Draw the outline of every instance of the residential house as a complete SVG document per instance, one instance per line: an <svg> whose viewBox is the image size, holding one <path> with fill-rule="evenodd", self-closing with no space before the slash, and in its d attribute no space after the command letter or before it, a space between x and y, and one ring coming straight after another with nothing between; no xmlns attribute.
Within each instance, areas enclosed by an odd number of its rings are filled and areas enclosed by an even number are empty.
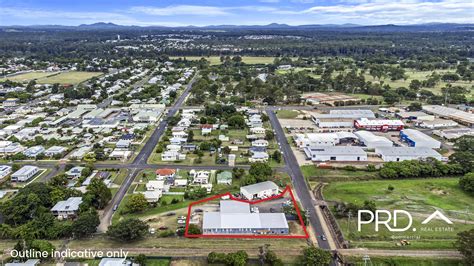
<svg viewBox="0 0 474 266"><path fill-rule="evenodd" d="M86 168L85 167L77 166L75 166L65 173L68 177L69 178L77 178L81 177L82 173L82 170Z"/></svg>
<svg viewBox="0 0 474 266"><path fill-rule="evenodd" d="M39 172L39 168L35 166L25 165L27 166L24 166L17 171L11 175L11 181L16 182L25 182L27 181L34 176Z"/></svg>
<svg viewBox="0 0 474 266"><path fill-rule="evenodd" d="M262 127L252 127L254 128L250 128L251 135L252 134L265 134L265 129Z"/></svg>
<svg viewBox="0 0 474 266"><path fill-rule="evenodd" d="M56 155L65 153L66 152L66 148L61 146L53 146L49 148L44 152L45 156L50 157L52 157Z"/></svg>
<svg viewBox="0 0 474 266"><path fill-rule="evenodd" d="M51 210L54 216L61 220L66 219L75 218L77 215L78 210L79 212L79 207L82 202L82 197L71 197L64 201L59 201Z"/></svg>
<svg viewBox="0 0 474 266"><path fill-rule="evenodd" d="M231 185L232 183L232 172L228 171L224 171L222 172L217 174L216 178L217 180L217 184L224 184Z"/></svg>
<svg viewBox="0 0 474 266"><path fill-rule="evenodd" d="M7 176L12 172L12 167L7 165L0 165L0 180L1 180Z"/></svg>
<svg viewBox="0 0 474 266"><path fill-rule="evenodd" d="M266 147L270 144L269 143L268 141L263 139L259 139L259 140L252 141L252 146L259 147Z"/></svg>
<svg viewBox="0 0 474 266"><path fill-rule="evenodd" d="M161 157L162 161L176 161L185 160L186 158L186 154L181 154L180 152L174 151L166 151L162 153Z"/></svg>
<svg viewBox="0 0 474 266"><path fill-rule="evenodd" d="M144 195L148 203L154 203L158 202L162 195L162 194L161 190L155 190L151 191L148 191L142 192Z"/></svg>
<svg viewBox="0 0 474 266"><path fill-rule="evenodd" d="M161 169L157 169L155 173L156 173L156 176L157 180L166 180L174 178L176 174L176 170L175 169L163 168Z"/></svg>
<svg viewBox="0 0 474 266"><path fill-rule="evenodd" d="M264 152L254 152L250 158L249 157L249 162L253 163L256 162L267 162L269 158L269 157L268 153Z"/></svg>
<svg viewBox="0 0 474 266"><path fill-rule="evenodd" d="M201 133L202 135L206 135L211 133L213 129L213 125L208 124L204 124L202 125L201 126Z"/></svg>
<svg viewBox="0 0 474 266"><path fill-rule="evenodd" d="M191 170L189 173L190 177L193 179L193 183L206 184L210 183L209 182L210 175L210 171L199 171Z"/></svg>

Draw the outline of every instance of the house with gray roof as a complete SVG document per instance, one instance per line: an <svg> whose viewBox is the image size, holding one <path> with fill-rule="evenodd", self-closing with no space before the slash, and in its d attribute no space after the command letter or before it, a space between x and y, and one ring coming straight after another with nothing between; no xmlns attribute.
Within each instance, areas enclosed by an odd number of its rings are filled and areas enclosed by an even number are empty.
<svg viewBox="0 0 474 266"><path fill-rule="evenodd" d="M79 207L82 202L82 197L71 197L64 201L59 201L51 210L52 214L61 220L66 219L68 219L76 217Z"/></svg>

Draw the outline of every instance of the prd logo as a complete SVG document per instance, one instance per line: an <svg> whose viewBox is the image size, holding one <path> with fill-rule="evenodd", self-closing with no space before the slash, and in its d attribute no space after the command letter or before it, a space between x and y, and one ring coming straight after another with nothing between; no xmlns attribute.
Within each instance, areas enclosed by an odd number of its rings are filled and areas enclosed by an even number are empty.
<svg viewBox="0 0 474 266"><path fill-rule="evenodd" d="M410 229L412 225L413 221L412 215L408 212L404 210L394 210L393 213L387 210L376 210L375 213L370 210L358 210L358 231L361 231L361 225L366 224L374 223L376 233L379 231L379 226L383 225L391 232L404 232ZM420 223L424 225L428 223L432 220L436 218L442 220L448 224L452 224L454 223L450 220L443 214L437 210ZM397 227L397 218L401 217L404 216L408 218L408 223L406 227L400 228ZM367 220L363 220L362 217L364 214L368 215L371 218ZM411 230L416 231L416 227Z"/></svg>

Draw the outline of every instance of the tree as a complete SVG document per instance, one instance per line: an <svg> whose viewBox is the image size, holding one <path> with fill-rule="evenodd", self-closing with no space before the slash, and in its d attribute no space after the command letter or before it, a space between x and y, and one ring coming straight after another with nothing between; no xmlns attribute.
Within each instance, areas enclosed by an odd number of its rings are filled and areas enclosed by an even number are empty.
<svg viewBox="0 0 474 266"><path fill-rule="evenodd" d="M310 266L315 265L329 265L331 261L331 253L328 251L312 246L308 247L303 250L303 255L301 263L302 265L306 265Z"/></svg>
<svg viewBox="0 0 474 266"><path fill-rule="evenodd" d="M95 233L98 225L100 224L100 221L98 213L93 209L81 214L80 214L78 218L73 222L72 227L72 232L74 237L77 238L83 238L88 237Z"/></svg>
<svg viewBox="0 0 474 266"><path fill-rule="evenodd" d="M249 174L254 176L258 178L260 180L265 180L272 176L272 169L268 164L260 162L256 162L258 163L252 163L249 170Z"/></svg>
<svg viewBox="0 0 474 266"><path fill-rule="evenodd" d="M124 242L133 241L142 238L147 234L149 227L146 223L138 219L134 218L127 218L120 221L110 226L107 232L107 235L112 238Z"/></svg>
<svg viewBox="0 0 474 266"><path fill-rule="evenodd" d="M455 246L463 256L466 263L466 265L470 265L474 260L474 229L470 229L470 230L458 233L458 238L456 242L455 241Z"/></svg>
<svg viewBox="0 0 474 266"><path fill-rule="evenodd" d="M189 143L194 141L194 131L190 130L187 137L187 142L189 142Z"/></svg>
<svg viewBox="0 0 474 266"><path fill-rule="evenodd" d="M228 123L229 127L236 129L241 129L245 127L245 118L241 115L237 114L230 117L229 116Z"/></svg>
<svg viewBox="0 0 474 266"><path fill-rule="evenodd" d="M112 195L110 190L101 179L95 178L93 178L91 182L87 187L87 192L85 195L85 201L90 203L93 206L98 209L103 209L111 199Z"/></svg>
<svg viewBox="0 0 474 266"><path fill-rule="evenodd" d="M143 193L138 193L136 194L132 194L128 199L125 206L127 211L131 213L141 212L148 208L148 202L145 197Z"/></svg>
<svg viewBox="0 0 474 266"><path fill-rule="evenodd" d="M55 250L55 246L49 242L45 240L32 240L31 242L27 243L27 249L33 249L42 253L45 252L49 255L46 257L50 257L54 251Z"/></svg>
<svg viewBox="0 0 474 266"><path fill-rule="evenodd" d="M247 264L248 258L248 254L244 251L238 251L236 252L227 254L225 262L227 265L238 266L243 266Z"/></svg>
<svg viewBox="0 0 474 266"><path fill-rule="evenodd" d="M383 94L384 101L388 104L391 105L400 101L400 97L395 91L391 90L386 92Z"/></svg>
<svg viewBox="0 0 474 266"><path fill-rule="evenodd" d="M140 254L136 256L133 261L140 266L145 266L147 261L147 259L146 255L142 254Z"/></svg>
<svg viewBox="0 0 474 266"><path fill-rule="evenodd" d="M275 150L272 155L272 157L276 162L280 163L282 158L281 152L279 150Z"/></svg>
<svg viewBox="0 0 474 266"><path fill-rule="evenodd" d="M202 232L200 228L196 225L194 224L190 224L188 228L188 234L193 235L198 235L202 234Z"/></svg>
<svg viewBox="0 0 474 266"><path fill-rule="evenodd" d="M271 130L265 130L265 139L269 141L274 139L274 132Z"/></svg>
<svg viewBox="0 0 474 266"><path fill-rule="evenodd" d="M464 175L464 176L459 179L459 184L461 188L462 189L467 192L473 194L474 194L474 172L471 172Z"/></svg>
<svg viewBox="0 0 474 266"><path fill-rule="evenodd" d="M410 111L421 111L422 109L422 104L419 102L414 102L410 104L407 109Z"/></svg>
<svg viewBox="0 0 474 266"><path fill-rule="evenodd" d="M277 256L275 252L271 250L267 250L265 254L265 259L264 257L265 262L272 266L276 266L283 265L283 262Z"/></svg>

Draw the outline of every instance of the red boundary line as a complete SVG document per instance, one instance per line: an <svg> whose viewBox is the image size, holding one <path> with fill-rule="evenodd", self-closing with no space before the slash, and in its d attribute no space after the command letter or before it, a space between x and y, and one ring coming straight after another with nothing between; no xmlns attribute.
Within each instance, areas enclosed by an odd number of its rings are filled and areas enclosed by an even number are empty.
<svg viewBox="0 0 474 266"><path fill-rule="evenodd" d="M305 239L309 238L309 235L306 226L304 225L302 216L290 186L289 185L278 195L277 195L263 199L252 201L235 198L230 192L213 196L209 198L204 199L193 202L188 206L188 212L186 220L185 231L184 236L188 238L259 238L282 239ZM220 198L225 196L229 196L231 200L253 204L274 199L282 198L286 192L289 192L291 198L294 206L296 210L299 221L302 226L303 230L305 234L303 235L252 235L216 234L212 234L206 235L202 234L196 235L188 234L189 225L191 214L192 206L201 203L209 201Z"/></svg>

